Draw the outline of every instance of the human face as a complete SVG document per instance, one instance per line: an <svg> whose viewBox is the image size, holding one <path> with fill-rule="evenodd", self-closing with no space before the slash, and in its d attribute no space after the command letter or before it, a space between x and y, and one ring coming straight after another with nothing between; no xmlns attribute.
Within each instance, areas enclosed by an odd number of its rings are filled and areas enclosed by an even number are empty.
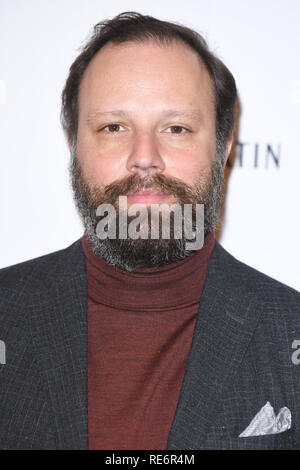
<svg viewBox="0 0 300 470"><path fill-rule="evenodd" d="M76 153L84 178L89 184L103 187L136 174L142 177L160 175L170 178L176 178L192 187L200 177L203 180L207 179L216 157L216 144L214 96L212 83L206 68L195 51L177 40L165 46L149 41L142 43L128 42L116 45L108 43L97 53L85 71L80 87L78 104L79 114ZM171 195L152 193L128 196L128 203L140 202L145 204L167 202L173 202Z"/></svg>

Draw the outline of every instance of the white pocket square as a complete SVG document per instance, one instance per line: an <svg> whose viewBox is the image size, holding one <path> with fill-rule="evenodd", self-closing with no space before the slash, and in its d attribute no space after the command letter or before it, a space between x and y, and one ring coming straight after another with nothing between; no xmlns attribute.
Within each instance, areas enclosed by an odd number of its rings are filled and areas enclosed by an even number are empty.
<svg viewBox="0 0 300 470"><path fill-rule="evenodd" d="M286 407L281 408L277 416L275 416L274 410L270 403L271 402L267 402L255 416L249 425L239 436L240 437L258 436L262 435L275 434L281 433L291 428L291 414L290 410Z"/></svg>

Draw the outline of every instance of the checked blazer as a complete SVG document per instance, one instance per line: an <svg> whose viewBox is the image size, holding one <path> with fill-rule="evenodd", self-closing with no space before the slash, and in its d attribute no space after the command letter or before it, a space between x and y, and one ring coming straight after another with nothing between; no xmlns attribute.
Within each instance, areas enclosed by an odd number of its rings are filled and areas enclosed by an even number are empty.
<svg viewBox="0 0 300 470"><path fill-rule="evenodd" d="M240 262L232 256L216 241L209 263L185 373L174 418L168 436L167 449L189 450L204 449L300 449L300 364L291 358L296 354L293 343L300 338L300 293ZM84 253L80 239L68 248L0 270L0 340L4 342L6 355L5 363L0 364L0 449L88 449L87 352L87 283ZM282 407L289 407L293 424L289 430L276 434L246 437L238 437L268 400L277 414Z"/></svg>

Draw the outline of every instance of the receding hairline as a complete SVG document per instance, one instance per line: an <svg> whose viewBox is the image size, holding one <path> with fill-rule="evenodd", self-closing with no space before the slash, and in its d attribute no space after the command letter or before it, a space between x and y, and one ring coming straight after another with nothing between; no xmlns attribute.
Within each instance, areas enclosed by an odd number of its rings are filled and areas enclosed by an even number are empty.
<svg viewBox="0 0 300 470"><path fill-rule="evenodd" d="M166 48L177 44L181 46L185 49L193 53L197 60L200 67L205 70L208 76L210 84L211 97L216 105L216 95L215 84L211 73L205 62L199 53L191 46L182 39L175 37L160 38L155 36L156 37L149 37L140 37L133 39L121 41L111 40L104 44L95 54L90 61L82 74L78 90L78 99L79 101L80 89L85 75L93 61L98 57L101 52L109 47L117 49L123 46L126 47L130 46L134 47L145 44L146 45L153 44L163 48Z"/></svg>
<svg viewBox="0 0 300 470"><path fill-rule="evenodd" d="M98 56L101 52L109 47L115 49L122 48L122 46L126 47L130 46L135 47L141 45L153 44L158 46L164 48L177 45L181 46L192 53L198 58L199 64L205 68L213 83L211 72L208 67L205 61L199 52L195 49L182 38L178 37L158 37L153 35L149 37L147 36L139 36L135 38L123 40L110 40L103 45L95 54L90 61L85 70L81 78L82 79L85 72L96 56Z"/></svg>

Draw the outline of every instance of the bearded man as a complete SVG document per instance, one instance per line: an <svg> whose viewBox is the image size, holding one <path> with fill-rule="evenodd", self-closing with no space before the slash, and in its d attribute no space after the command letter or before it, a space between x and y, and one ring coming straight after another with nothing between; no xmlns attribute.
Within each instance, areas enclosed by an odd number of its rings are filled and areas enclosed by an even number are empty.
<svg viewBox="0 0 300 470"><path fill-rule="evenodd" d="M71 67L62 96L62 122L71 154L70 173L75 201L85 229L82 238L66 249L0 270L1 307L0 311L1 337L7 353L1 366L0 449L299 449L300 381L297 350L300 337L299 313L300 295L296 291L241 263L224 250L215 237L221 205L224 170L232 145L237 92L234 78L227 68L211 51L198 33L183 26L133 12L125 12L112 19L97 24L92 35ZM170 232L165 236L166 214L170 208ZM145 216L135 220L136 208ZM152 209L157 209L156 217L152 217Z"/></svg>

